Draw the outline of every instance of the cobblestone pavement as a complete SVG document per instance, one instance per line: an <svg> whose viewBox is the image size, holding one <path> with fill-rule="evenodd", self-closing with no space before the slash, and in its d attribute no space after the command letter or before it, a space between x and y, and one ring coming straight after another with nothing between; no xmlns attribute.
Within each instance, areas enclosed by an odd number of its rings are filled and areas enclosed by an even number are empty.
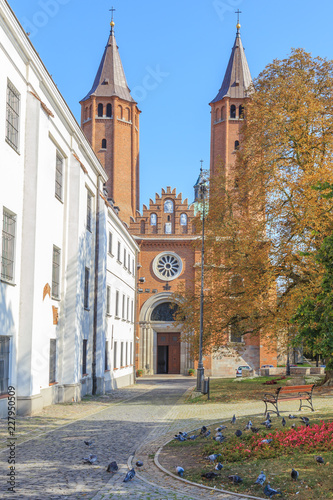
<svg viewBox="0 0 333 500"><path fill-rule="evenodd" d="M154 500L193 500L205 498L229 500L240 500L243 496L206 490L181 481L166 474L154 464L154 458L159 448L178 430L190 430L228 418L234 413L238 415L252 415L264 412L262 402L223 404L187 405L181 400L184 393L195 385L195 380L188 377L155 377L139 379L138 384L122 390L105 398L90 398L81 404L69 405L56 405L45 409L34 417L18 419L17 424L19 439L16 449L16 493L0 497L5 498L46 500L113 499ZM7 491L6 480L8 451L6 447L0 453L1 466L0 491ZM138 471L134 480L128 483L122 482L129 465L139 459L144 462L143 468ZM106 472L106 466L111 460L116 460L121 470L112 476ZM97 454L98 460L95 465L85 465L81 459L90 453ZM316 398L315 407L319 410L327 407L328 398ZM89 448L83 443L84 439L92 439L95 443ZM6 438L4 425L2 420L2 446Z"/></svg>

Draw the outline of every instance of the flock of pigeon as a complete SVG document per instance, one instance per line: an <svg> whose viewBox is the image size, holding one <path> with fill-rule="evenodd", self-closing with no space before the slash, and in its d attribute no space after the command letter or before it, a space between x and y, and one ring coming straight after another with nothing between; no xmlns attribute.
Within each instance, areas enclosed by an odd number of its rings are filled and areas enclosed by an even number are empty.
<svg viewBox="0 0 333 500"><path fill-rule="evenodd" d="M117 472L119 468L116 461L112 461L112 462L108 464L106 471L113 474ZM93 454L89 454L89 456L84 458L83 459L84 463L92 465L96 463L97 461L97 455ZM127 482L131 480L135 477L135 471L133 467L132 469L128 471L124 479L123 478L123 482ZM85 444L89 447L93 446L94 441L88 440L84 440L84 444ZM136 464L137 467L141 467L143 466L143 462L141 461L137 461Z"/></svg>
<svg viewBox="0 0 333 500"><path fill-rule="evenodd" d="M266 476L262 470L254 483L263 486L264 486L263 493L270 498L276 495L282 495L281 491L278 490L271 487L269 483L265 484L266 480ZM188 440L195 440L200 436L207 439L211 434L211 432L205 425L200 429L200 434L194 434L189 436L186 432L180 432L173 438L182 442ZM227 437L223 435L223 430L228 427L224 425L221 425L215 429L216 433L214 440L221 443L225 441ZM254 427L250 419L244 429L245 431L249 430L257 434L261 428ZM238 475L229 475L228 478L233 484L239 484L243 482L242 478ZM214 479L218 477L218 473L214 471L203 473L202 477L206 479ZM267 412L266 419L261 425L263 425L268 429L272 428L272 423L269 412L268 414ZM215 453L205 457L213 465L221 455ZM297 481L299 477L299 472L292 467L291 478L293 481ZM182 478L184 474L184 468L176 465L176 473ZM308 427L310 422L309 418L304 416L299 418L305 426ZM321 456L314 456L315 459L318 464L324 464L325 462ZM222 463L218 461L215 466L215 471L220 471L223 467ZM235 431L236 437L241 437L243 433L240 429ZM231 420L232 425L236 425L236 417L234 414ZM268 444L273 440L271 439L264 439L260 442ZM290 413L288 418L291 420L298 418ZM282 421L282 426L285 427L287 422L283 416ZM291 427L295 428L296 424L292 424Z"/></svg>

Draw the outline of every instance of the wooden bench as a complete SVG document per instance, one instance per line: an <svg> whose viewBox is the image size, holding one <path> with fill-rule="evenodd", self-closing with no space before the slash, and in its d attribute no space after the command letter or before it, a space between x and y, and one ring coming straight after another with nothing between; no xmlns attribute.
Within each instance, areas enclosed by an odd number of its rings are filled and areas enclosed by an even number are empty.
<svg viewBox="0 0 333 500"><path fill-rule="evenodd" d="M300 402L300 406L298 411L300 411L302 407L307 407L314 411L312 400L312 395L315 384L311 385L306 385L292 386L278 387L275 393L265 393L263 399L264 404L265 402L265 410L264 415L266 415L268 411L267 407L268 403L272 404L275 410L269 410L270 412L275 413L280 416L278 407L278 403L282 401L299 400Z"/></svg>

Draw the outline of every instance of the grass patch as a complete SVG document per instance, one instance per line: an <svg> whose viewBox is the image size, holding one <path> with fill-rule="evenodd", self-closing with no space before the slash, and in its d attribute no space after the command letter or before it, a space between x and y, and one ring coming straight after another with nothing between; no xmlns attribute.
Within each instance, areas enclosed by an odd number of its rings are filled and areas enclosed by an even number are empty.
<svg viewBox="0 0 333 500"><path fill-rule="evenodd" d="M225 421L227 428L221 432L228 438L222 445L213 440L216 425L208 427L211 431L211 436L207 438L199 437L193 441L180 442L175 440L168 444L160 454L159 461L167 469L173 472L176 464L185 468L184 478L191 481L244 494L263 497L263 486L254 484L258 475L262 470L266 474L267 480L273 488L282 490L283 498L291 499L308 500L313 499L320 500L333 499L333 475L332 471L333 461L333 411L329 409L325 412L307 414L310 419L310 427L306 428L301 422L299 417L301 413L296 412L298 418L293 420L286 418L287 423L285 429L282 425L282 418L272 416L272 428L268 430L260 424L265 420L261 417L252 418L252 424L261 429L256 434L244 429L248 419L238 417L235 425ZM213 453L219 453L223 455L217 459L223 464L223 470L215 471L218 475L217 479L209 480L201 477L204 473L214 471L214 466L205 457ZM252 446L254 441L258 442L270 436L274 436L272 443L259 446L259 451L253 451L257 446ZM240 475L244 481L236 486L228 480L228 475ZM292 467L299 471L299 478L297 482L292 481L290 476ZM315 460L315 455L321 455L325 461L325 465L319 465ZM323 436L324 428L329 428L324 440L317 440L316 436ZM243 432L241 438L236 437L234 432L239 429ZM303 439L306 433L313 434L312 438ZM289 435L296 438L288 444ZM243 454L242 449L248 449L252 452ZM296 429L291 428L292 424L296 424ZM282 447L283 438L286 438Z"/></svg>

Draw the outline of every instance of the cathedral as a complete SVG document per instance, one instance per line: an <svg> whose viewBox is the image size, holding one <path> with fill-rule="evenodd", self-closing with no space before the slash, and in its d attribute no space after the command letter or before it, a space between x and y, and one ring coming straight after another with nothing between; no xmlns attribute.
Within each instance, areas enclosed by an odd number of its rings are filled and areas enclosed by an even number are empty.
<svg viewBox="0 0 333 500"><path fill-rule="evenodd" d="M137 274L136 343L135 356L136 367L146 374L185 374L196 365L189 353L189 346L181 340L180 331L174 325L173 310L176 305L173 296L180 284L186 287L194 287L195 269L200 266L200 254L193 244L197 238L193 224L200 176L194 187L194 200L182 200L182 194L168 186L161 189L140 213L139 198L139 128L140 111L129 90L115 38L114 25L112 20L110 34L91 90L81 102L81 126L108 176L105 191L108 201L120 208L119 216L130 232L140 249ZM211 144L210 175L214 176L218 163L224 164L227 182L235 182L234 168L236 156L241 140L241 128L244 121L244 106L252 80L240 35L240 25L238 21L236 36L229 62L219 91L211 103ZM276 356L259 340L237 339L237 349L233 349L233 339L230 332L227 352L206 357L204 361L205 373L211 376L234 376L237 365L246 364L256 371L264 364L276 364Z"/></svg>

